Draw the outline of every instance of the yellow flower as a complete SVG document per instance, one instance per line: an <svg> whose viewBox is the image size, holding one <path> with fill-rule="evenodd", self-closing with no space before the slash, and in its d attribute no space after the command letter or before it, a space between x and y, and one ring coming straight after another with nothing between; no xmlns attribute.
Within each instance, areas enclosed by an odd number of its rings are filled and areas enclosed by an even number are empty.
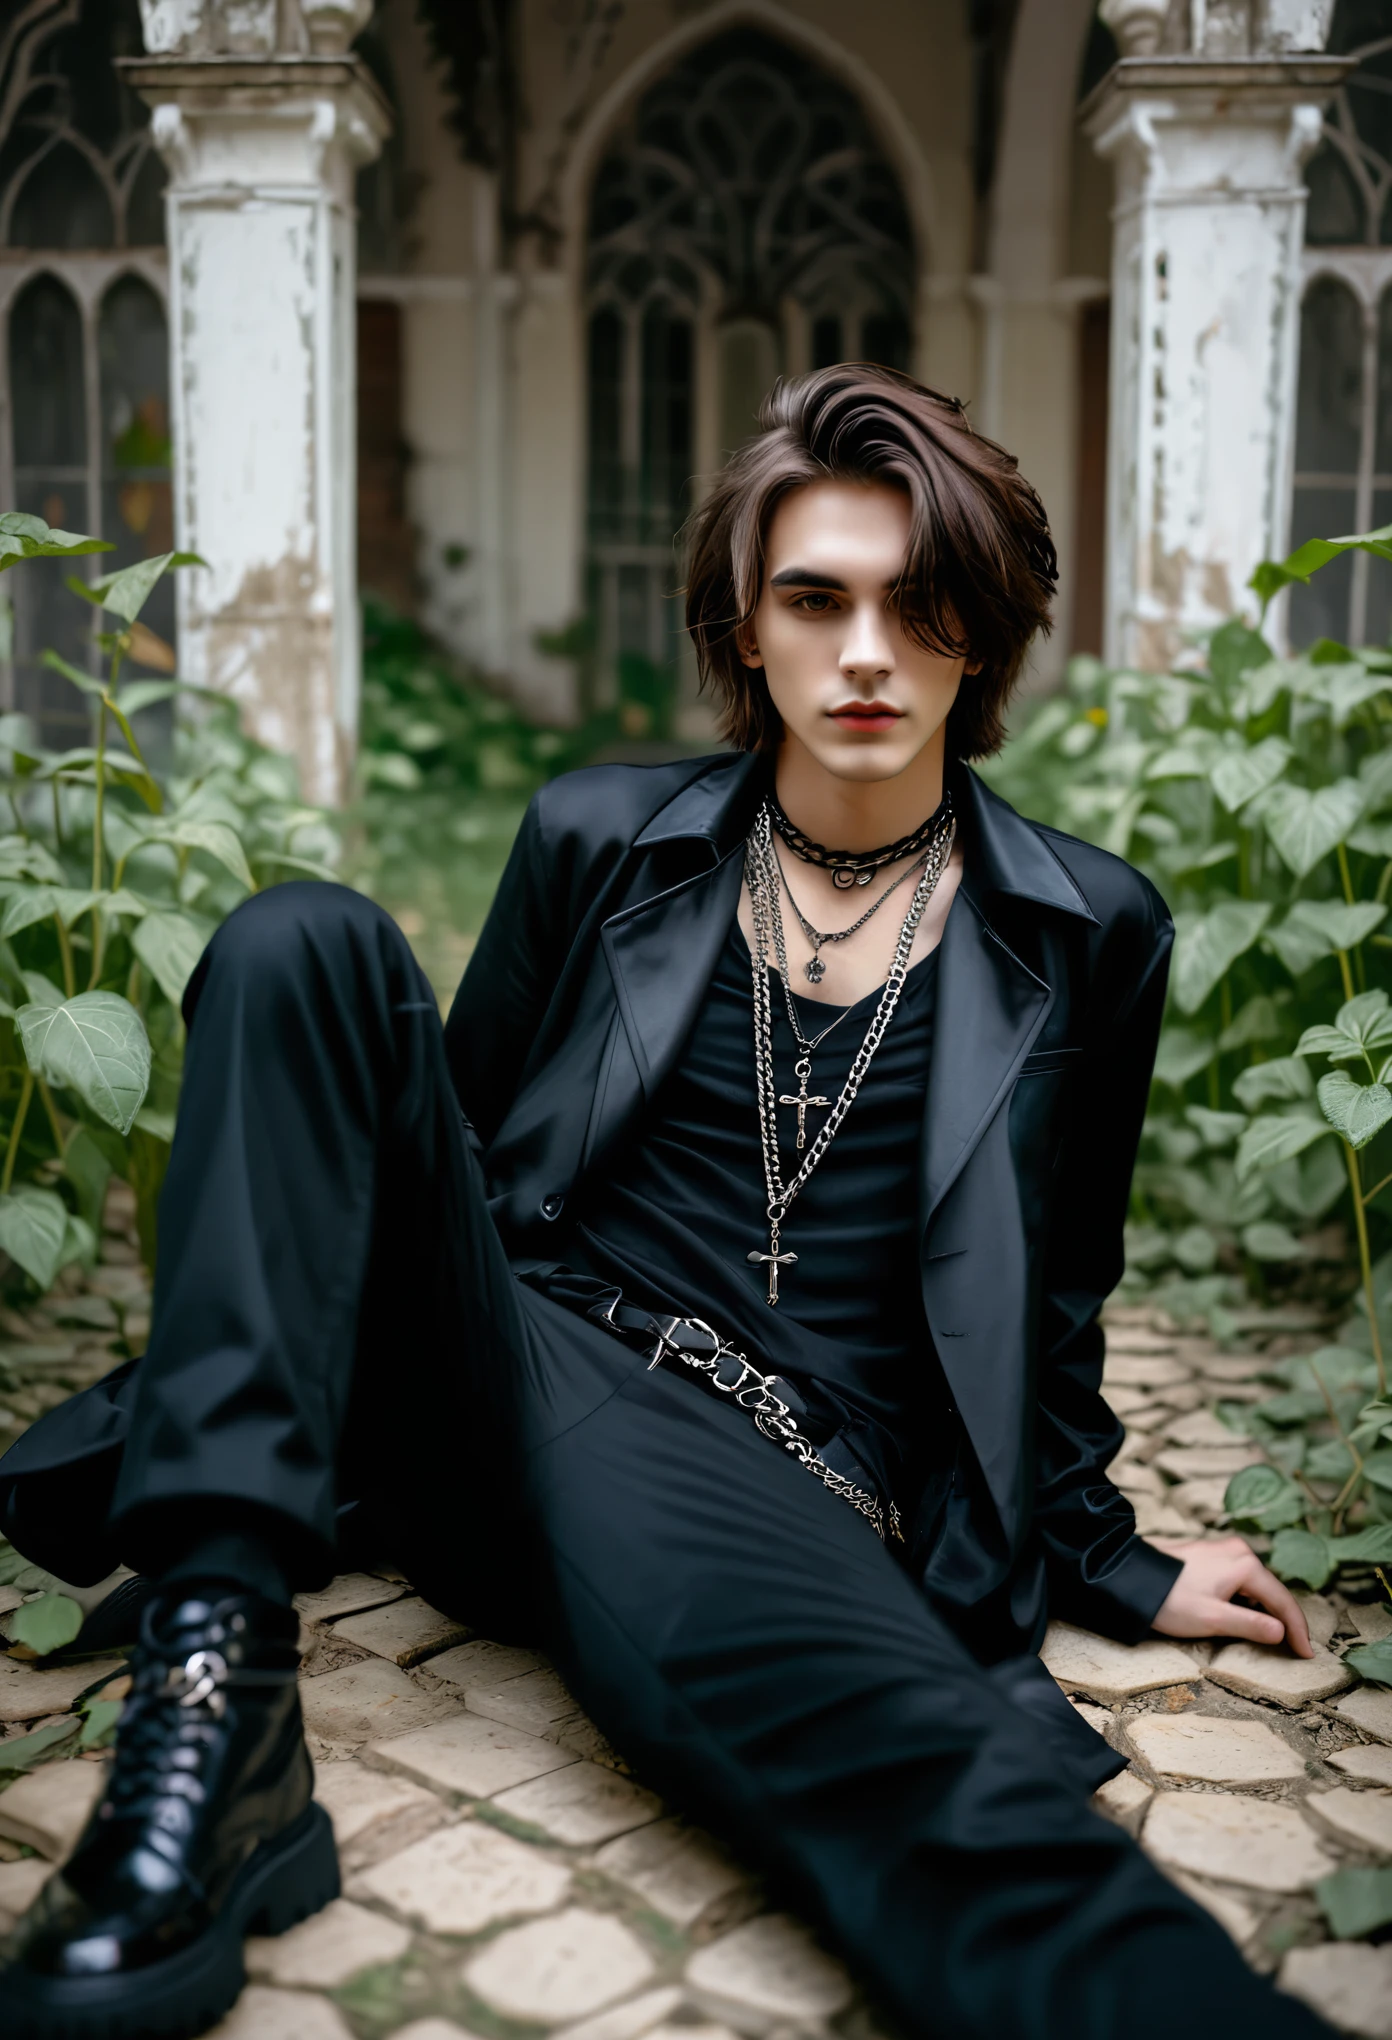
<svg viewBox="0 0 1392 2040"><path fill-rule="evenodd" d="M1084 719L1098 728L1105 728L1108 722L1108 713L1105 708L1099 706L1088 709L1085 713Z"/></svg>

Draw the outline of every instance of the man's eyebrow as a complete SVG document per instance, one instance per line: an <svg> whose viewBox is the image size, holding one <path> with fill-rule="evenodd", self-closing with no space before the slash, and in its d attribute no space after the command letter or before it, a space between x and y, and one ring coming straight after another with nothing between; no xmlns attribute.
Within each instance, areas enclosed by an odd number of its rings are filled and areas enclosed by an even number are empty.
<svg viewBox="0 0 1392 2040"><path fill-rule="evenodd" d="M809 587L838 592L848 592L846 583L839 578L828 574L793 566L785 569L771 577L769 585L776 588L795 586Z"/></svg>

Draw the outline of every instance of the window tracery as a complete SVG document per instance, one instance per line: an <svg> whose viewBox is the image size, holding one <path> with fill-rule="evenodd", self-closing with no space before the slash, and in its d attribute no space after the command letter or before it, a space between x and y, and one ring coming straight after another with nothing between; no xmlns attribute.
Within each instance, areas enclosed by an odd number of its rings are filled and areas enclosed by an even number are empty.
<svg viewBox="0 0 1392 2040"><path fill-rule="evenodd" d="M590 200L588 258L589 356L589 504L592 601L598 625L600 675L640 665L671 671L680 656L672 538L691 507L692 473L717 465L754 427L756 406L776 375L861 357L908 367L916 270L912 230L900 188L854 96L807 58L757 31L743 30L719 36L686 56L645 93L599 165Z"/></svg>
<svg viewBox="0 0 1392 2040"><path fill-rule="evenodd" d="M91 572L166 550L172 545L171 453L168 434L163 195L165 174L149 135L147 110L121 79L112 59L142 50L138 0L16 0L0 30L0 499L59 525L101 533L116 545ZM49 645L80 666L91 659L90 630L64 587L63 562L39 562L12 592L16 605L14 657L6 698L38 719L46 743L81 741L87 714L71 688L38 665L38 654ZM150 629L169 641L174 627L172 595L161 582L147 616Z"/></svg>
<svg viewBox="0 0 1392 2040"><path fill-rule="evenodd" d="M1307 167L1308 198L1292 543L1392 524L1392 45L1385 0L1337 0L1328 48L1360 59L1326 111L1323 140ZM1392 567L1360 555L1347 556L1311 585L1291 591L1291 637L1297 645L1324 636L1352 644L1392 640Z"/></svg>

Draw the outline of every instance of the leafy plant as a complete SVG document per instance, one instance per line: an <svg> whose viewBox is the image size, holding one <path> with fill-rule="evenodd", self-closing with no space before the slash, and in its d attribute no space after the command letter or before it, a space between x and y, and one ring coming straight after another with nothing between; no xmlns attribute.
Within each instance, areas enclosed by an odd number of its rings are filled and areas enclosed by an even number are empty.
<svg viewBox="0 0 1392 2040"><path fill-rule="evenodd" d="M178 1003L215 925L257 886L292 875L330 876L338 838L322 814L299 803L293 766L243 737L231 703L173 679L121 678L139 638L139 612L163 573L200 562L192 554L167 553L91 581L69 578L71 592L101 613L96 642L106 669L100 677L46 651L42 662L88 698L93 716L93 743L56 753L41 749L25 716L0 715L0 809L10 823L0 843L0 1247L40 1290L69 1262L94 1260L105 1184L114 1171L135 1188L143 1250L153 1266L155 1206L172 1135L182 1051ZM0 518L0 571L31 557L77 555L105 549L103 541L51 529L38 517L11 512ZM172 770L159 773L149 763L136 729L145 712L179 694L192 708L176 729Z"/></svg>
<svg viewBox="0 0 1392 2040"><path fill-rule="evenodd" d="M1334 1348L1271 1365L1273 1396L1258 1405L1230 1403L1219 1414L1262 1445L1267 1460L1238 1474L1226 1496L1233 1520L1275 1537L1273 1563L1288 1576L1319 1587L1339 1568L1392 1562L1392 1403L1389 1398L1392 1280L1392 1224L1392 652L1321 641L1299 657L1277 658L1259 628L1234 619L1167 674L1111 670L1088 658L1072 662L1065 694L1038 708L990 776L1025 811L1122 854L1149 874L1168 900L1177 925L1170 998L1128 1228L1128 1284L1183 1317L1204 1316L1219 1336L1232 1334L1243 1299L1297 1274L1345 1300L1344 1258L1319 1223L1342 1217L1351 1228L1358 1301ZM1313 541L1252 577L1264 608L1279 588L1355 548L1392 562L1392 527L1344 539Z"/></svg>

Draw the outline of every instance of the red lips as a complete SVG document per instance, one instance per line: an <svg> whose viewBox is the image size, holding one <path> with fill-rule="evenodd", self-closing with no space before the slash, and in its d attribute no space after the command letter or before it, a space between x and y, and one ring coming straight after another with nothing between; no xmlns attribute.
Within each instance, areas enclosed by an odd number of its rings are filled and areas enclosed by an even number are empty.
<svg viewBox="0 0 1392 2040"><path fill-rule="evenodd" d="M902 718L903 712L884 702L873 701L868 703L850 703L829 712L832 718L850 727L862 730L874 730L886 728Z"/></svg>

